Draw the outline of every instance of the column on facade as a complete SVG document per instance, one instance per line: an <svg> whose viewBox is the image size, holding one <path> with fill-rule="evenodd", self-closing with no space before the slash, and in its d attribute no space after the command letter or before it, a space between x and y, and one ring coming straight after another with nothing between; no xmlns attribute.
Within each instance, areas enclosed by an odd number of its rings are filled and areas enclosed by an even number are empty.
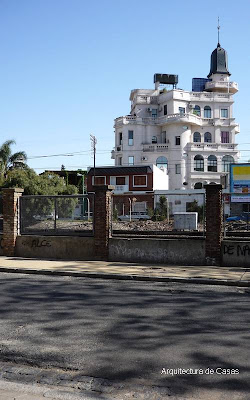
<svg viewBox="0 0 250 400"><path fill-rule="evenodd" d="M222 185L214 184L204 185L206 192L206 257L207 265L220 265L221 255L221 244L223 237L223 216L222 193Z"/></svg>
<svg viewBox="0 0 250 400"><path fill-rule="evenodd" d="M111 236L112 210L112 206L111 202L112 198L112 192L115 187L111 185L94 185L93 189L95 193L94 200L94 236L95 258L102 260L108 260L109 239Z"/></svg>
<svg viewBox="0 0 250 400"><path fill-rule="evenodd" d="M20 215L19 198L21 197L24 190L20 188L6 188L2 189L3 195L3 254L7 256L15 256L15 247L17 235L19 234L20 220Z"/></svg>

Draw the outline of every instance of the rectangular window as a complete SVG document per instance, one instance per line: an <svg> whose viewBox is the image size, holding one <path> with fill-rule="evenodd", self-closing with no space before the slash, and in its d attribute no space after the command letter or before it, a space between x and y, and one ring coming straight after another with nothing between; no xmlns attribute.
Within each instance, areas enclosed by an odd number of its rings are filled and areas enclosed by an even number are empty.
<svg viewBox="0 0 250 400"><path fill-rule="evenodd" d="M152 109L152 118L157 118L158 110L156 109Z"/></svg>
<svg viewBox="0 0 250 400"><path fill-rule="evenodd" d="M175 139L175 145L180 145L180 136L176 136Z"/></svg>
<svg viewBox="0 0 250 400"><path fill-rule="evenodd" d="M122 165L122 157L119 157L118 160L118 165Z"/></svg>
<svg viewBox="0 0 250 400"><path fill-rule="evenodd" d="M228 109L221 109L221 118L228 118Z"/></svg>
<svg viewBox="0 0 250 400"><path fill-rule="evenodd" d="M217 160L208 160L208 166L207 168L209 172L217 172Z"/></svg>
<svg viewBox="0 0 250 400"><path fill-rule="evenodd" d="M131 146L133 145L133 131L129 130L128 133L128 145Z"/></svg>
<svg viewBox="0 0 250 400"><path fill-rule="evenodd" d="M181 114L185 114L185 108L183 107L179 107L179 113Z"/></svg>
<svg viewBox="0 0 250 400"><path fill-rule="evenodd" d="M166 143L166 131L163 131L161 135L161 140L162 138L161 143L164 143L162 144Z"/></svg>
<svg viewBox="0 0 250 400"><path fill-rule="evenodd" d="M227 131L221 131L221 143L229 143L229 132Z"/></svg>
<svg viewBox="0 0 250 400"><path fill-rule="evenodd" d="M119 145L122 145L122 132L119 132L119 140L118 141Z"/></svg>
<svg viewBox="0 0 250 400"><path fill-rule="evenodd" d="M164 105L164 115L167 115L167 105Z"/></svg>
<svg viewBox="0 0 250 400"><path fill-rule="evenodd" d="M93 184L98 185L105 185L106 183L106 177L104 176L96 176L94 181L94 176L92 180Z"/></svg>
<svg viewBox="0 0 250 400"><path fill-rule="evenodd" d="M180 174L181 172L181 164L175 164L175 172L176 174Z"/></svg>
<svg viewBox="0 0 250 400"><path fill-rule="evenodd" d="M116 177L116 185L125 185L125 177Z"/></svg>
<svg viewBox="0 0 250 400"><path fill-rule="evenodd" d="M134 186L147 186L147 178L146 176L142 176L138 175L140 176L135 176L133 177L134 181Z"/></svg>
<svg viewBox="0 0 250 400"><path fill-rule="evenodd" d="M130 165L134 165L134 156L129 156L128 159L128 164Z"/></svg>

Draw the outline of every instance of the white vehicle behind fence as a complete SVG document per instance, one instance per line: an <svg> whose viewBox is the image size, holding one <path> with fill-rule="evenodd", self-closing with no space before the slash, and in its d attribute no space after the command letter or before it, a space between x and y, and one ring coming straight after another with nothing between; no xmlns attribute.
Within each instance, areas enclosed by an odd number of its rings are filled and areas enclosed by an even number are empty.
<svg viewBox="0 0 250 400"><path fill-rule="evenodd" d="M124 215L118 216L118 220L121 221L139 220L149 220L150 218L150 216L145 212L131 212L131 217L130 214L126 215Z"/></svg>

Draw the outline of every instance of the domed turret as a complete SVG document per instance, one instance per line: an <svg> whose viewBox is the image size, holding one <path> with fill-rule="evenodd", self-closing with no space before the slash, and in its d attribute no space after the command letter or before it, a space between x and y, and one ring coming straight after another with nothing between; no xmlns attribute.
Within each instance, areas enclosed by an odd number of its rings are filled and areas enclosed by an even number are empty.
<svg viewBox="0 0 250 400"><path fill-rule="evenodd" d="M228 70L228 63L227 52L222 47L221 49L220 43L218 43L217 48L212 52L211 57L210 71L208 75L208 79L209 78L214 74L224 74L229 76L231 75Z"/></svg>

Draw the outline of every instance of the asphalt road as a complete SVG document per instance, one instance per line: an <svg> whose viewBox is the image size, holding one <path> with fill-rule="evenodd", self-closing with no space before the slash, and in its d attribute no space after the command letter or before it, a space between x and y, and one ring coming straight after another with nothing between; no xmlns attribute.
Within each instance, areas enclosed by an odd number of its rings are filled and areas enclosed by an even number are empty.
<svg viewBox="0 0 250 400"><path fill-rule="evenodd" d="M82 374L93 377L109 379L115 382L162 386L169 389L169 393L179 395L181 399L205 391L212 393L219 393L227 399L232 399L240 393L240 398L250 399L250 289L232 287L139 282L63 277L58 277L0 273L1 290L0 297L0 362L12 362L40 367L79 370ZM181 369L186 369L189 374L179 374ZM192 374L190 368L199 372Z"/></svg>

